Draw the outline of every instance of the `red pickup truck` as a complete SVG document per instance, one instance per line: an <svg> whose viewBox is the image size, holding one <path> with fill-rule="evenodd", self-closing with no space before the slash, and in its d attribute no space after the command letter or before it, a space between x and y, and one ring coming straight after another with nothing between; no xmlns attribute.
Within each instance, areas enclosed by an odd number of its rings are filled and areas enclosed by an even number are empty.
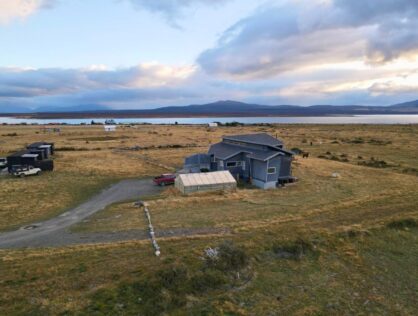
<svg viewBox="0 0 418 316"><path fill-rule="evenodd" d="M160 186L171 185L169 184L174 184L176 176L175 174L162 174L162 175L155 177L153 181L154 181L154 183Z"/></svg>

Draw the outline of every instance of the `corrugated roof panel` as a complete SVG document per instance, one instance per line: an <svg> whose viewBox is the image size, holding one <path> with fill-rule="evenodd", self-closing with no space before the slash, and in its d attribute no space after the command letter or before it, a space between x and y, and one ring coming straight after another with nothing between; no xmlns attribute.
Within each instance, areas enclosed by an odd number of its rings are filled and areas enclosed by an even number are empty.
<svg viewBox="0 0 418 316"><path fill-rule="evenodd" d="M203 173L187 174L183 174L179 175L179 179L183 184L185 186L199 186L212 185L221 184L236 183L236 181L230 173L229 171L218 171L216 172Z"/></svg>

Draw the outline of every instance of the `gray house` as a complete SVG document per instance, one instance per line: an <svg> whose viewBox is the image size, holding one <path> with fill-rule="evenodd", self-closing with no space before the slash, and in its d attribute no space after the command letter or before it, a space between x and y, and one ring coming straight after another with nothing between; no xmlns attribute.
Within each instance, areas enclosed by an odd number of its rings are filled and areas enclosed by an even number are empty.
<svg viewBox="0 0 418 316"><path fill-rule="evenodd" d="M199 160L204 162L205 167L210 160L210 171L229 170L233 177L251 181L251 183L263 189L275 188L277 185L295 181L291 171L291 165L293 153L285 149L281 141L265 133L256 134L224 136L222 142L212 145L206 155L199 154ZM190 163L190 157L185 160ZM195 164L194 169L199 169Z"/></svg>

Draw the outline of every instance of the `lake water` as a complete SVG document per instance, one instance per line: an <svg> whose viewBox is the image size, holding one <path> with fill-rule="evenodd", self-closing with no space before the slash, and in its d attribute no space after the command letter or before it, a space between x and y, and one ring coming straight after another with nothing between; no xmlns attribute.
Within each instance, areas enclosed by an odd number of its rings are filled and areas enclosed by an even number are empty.
<svg viewBox="0 0 418 316"><path fill-rule="evenodd" d="M179 124L207 124L214 121L224 123L236 121L245 124L273 123L294 124L418 124L418 115L355 115L351 116L330 116L308 117L213 117L191 118L119 118L115 119L116 123L138 123L161 124L173 124L176 122ZM0 124L4 123L11 124L22 124L20 123L35 124L64 123L72 125L77 125L82 123L89 124L93 120L96 122L104 123L105 119L96 118L76 119L26 119L10 117L0 117Z"/></svg>

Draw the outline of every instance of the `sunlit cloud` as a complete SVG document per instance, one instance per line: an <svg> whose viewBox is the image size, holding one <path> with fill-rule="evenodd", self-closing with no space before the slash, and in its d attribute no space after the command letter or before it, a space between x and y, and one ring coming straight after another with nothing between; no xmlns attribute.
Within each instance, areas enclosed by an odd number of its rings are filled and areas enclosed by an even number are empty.
<svg viewBox="0 0 418 316"><path fill-rule="evenodd" d="M33 14L39 10L43 8L47 8L52 7L56 0L0 0L0 24L6 24L16 19L23 19Z"/></svg>

